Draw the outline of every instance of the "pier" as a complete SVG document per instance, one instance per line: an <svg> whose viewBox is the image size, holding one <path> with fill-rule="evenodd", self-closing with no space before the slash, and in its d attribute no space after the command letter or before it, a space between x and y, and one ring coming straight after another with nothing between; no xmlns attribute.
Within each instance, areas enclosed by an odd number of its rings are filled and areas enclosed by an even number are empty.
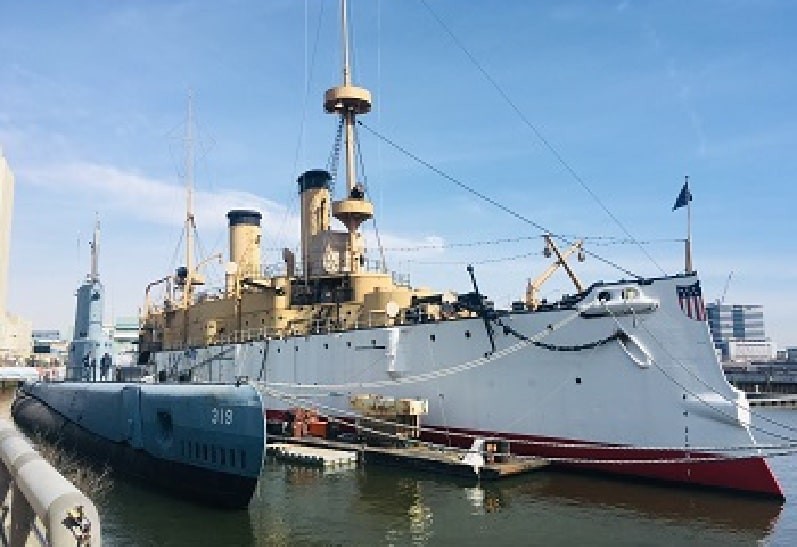
<svg viewBox="0 0 797 547"><path fill-rule="evenodd" d="M473 457L477 453L472 450L454 449L418 444L402 447L386 447L327 440L310 436L298 437L288 437L268 436L271 441L267 446L293 446L306 447L333 452L356 452L359 463L401 467L463 477L476 477L487 480L495 480L539 470L549 465L549 461L542 458L520 458L507 454L495 454L493 459L489 457L477 462Z"/></svg>
<svg viewBox="0 0 797 547"><path fill-rule="evenodd" d="M772 407L797 408L797 395L787 395L763 394L759 397L755 397L748 394L748 400L751 407Z"/></svg>

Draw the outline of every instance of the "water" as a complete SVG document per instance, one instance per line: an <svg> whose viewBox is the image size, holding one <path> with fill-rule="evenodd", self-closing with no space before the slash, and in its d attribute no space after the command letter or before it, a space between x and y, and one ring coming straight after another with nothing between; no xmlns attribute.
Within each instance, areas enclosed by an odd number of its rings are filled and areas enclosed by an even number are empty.
<svg viewBox="0 0 797 547"><path fill-rule="evenodd" d="M479 485L476 481L374 466L327 472L268 461L249 511L228 512L209 509L166 497L130 483L117 481L111 495L100 507L106 545L359 545L538 544L713 545L797 545L797 456L774 458L770 462L787 495L786 503L721 493L630 483L611 479L546 471ZM763 416L797 429L797 411L767 409ZM773 429L772 425L757 419L762 428Z"/></svg>

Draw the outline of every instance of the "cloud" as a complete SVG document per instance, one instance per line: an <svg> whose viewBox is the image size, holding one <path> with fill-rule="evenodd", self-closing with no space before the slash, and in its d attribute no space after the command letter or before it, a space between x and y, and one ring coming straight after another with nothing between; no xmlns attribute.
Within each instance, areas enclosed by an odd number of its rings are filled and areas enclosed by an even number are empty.
<svg viewBox="0 0 797 547"><path fill-rule="evenodd" d="M95 209L124 215L142 221L168 225L181 225L185 220L186 191L184 186L120 169L112 166L87 162L71 162L21 170L17 171L17 181L27 183L50 191L68 194L78 198L83 197L96 201ZM298 219L282 205L247 192L224 189L214 191L194 190L194 216L202 221L202 226L212 230L223 229L226 225L226 213L232 209L253 209L261 212L264 217L264 231L273 236L281 235L284 225L298 227Z"/></svg>

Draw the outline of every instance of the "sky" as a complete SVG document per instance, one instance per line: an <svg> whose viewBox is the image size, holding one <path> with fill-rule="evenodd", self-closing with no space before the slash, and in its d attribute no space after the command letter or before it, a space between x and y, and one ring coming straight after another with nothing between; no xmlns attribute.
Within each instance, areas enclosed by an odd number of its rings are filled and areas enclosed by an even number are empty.
<svg viewBox="0 0 797 547"><path fill-rule="evenodd" d="M694 263L707 301L764 305L766 330L779 347L797 346L795 185L797 132L797 4L789 0L609 1L351 0L353 81L372 90L375 106L358 130L363 168L358 173L376 207L376 221L363 226L371 248L381 241L390 268L410 275L413 285L458 291L471 290L465 264L474 263L480 288L501 307L524 297L526 282L545 269L540 230L584 239L590 257L573 267L584 282L678 273L682 268L687 209L671 210L686 175L690 179ZM9 276L9 311L32 320L35 329L70 328L76 288L89 270L89 241L96 218L101 223L100 274L107 290L107 317L137 316L147 284L182 264L181 231L185 216L185 131L190 97L194 134L196 214L201 257L227 252L226 211L239 207L263 212L264 262L278 262L281 248L298 245L297 176L306 169L327 167L334 145L338 120L322 111L323 91L341 82L339 7L335 0L113 1L100 0L19 2L0 0L0 146L17 178ZM575 291L561 271L542 290L549 299ZM208 261L206 277L220 283L224 266Z"/></svg>

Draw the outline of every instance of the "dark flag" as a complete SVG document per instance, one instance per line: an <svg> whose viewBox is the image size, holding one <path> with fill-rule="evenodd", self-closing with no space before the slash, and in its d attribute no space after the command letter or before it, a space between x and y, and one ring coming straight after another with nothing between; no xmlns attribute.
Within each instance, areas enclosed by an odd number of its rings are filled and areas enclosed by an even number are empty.
<svg viewBox="0 0 797 547"><path fill-rule="evenodd" d="M686 205L692 201L692 196L689 189L687 180L684 184L681 191L676 200L672 210L674 211L677 209Z"/></svg>

